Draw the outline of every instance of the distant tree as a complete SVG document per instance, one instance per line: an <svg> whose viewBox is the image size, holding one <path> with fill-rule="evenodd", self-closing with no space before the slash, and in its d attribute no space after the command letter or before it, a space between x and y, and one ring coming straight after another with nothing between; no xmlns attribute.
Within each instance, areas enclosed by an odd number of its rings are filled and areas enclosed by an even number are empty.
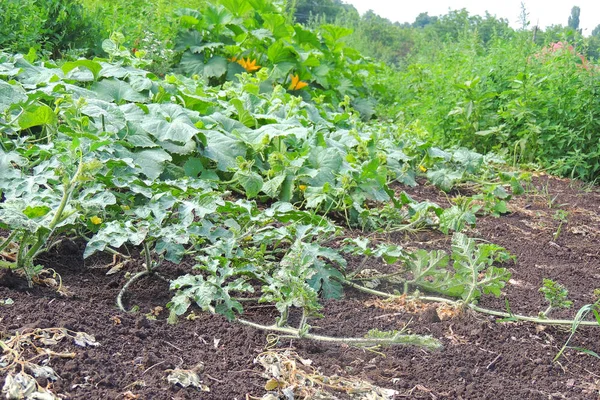
<svg viewBox="0 0 600 400"><path fill-rule="evenodd" d="M529 13L526 8L525 4L521 1L521 11L519 16L519 20L521 25L521 30L526 30L530 23L529 18Z"/></svg>
<svg viewBox="0 0 600 400"><path fill-rule="evenodd" d="M568 26L575 30L579 30L580 18L580 7L576 6L573 6L571 10L571 14L568 19Z"/></svg>
<svg viewBox="0 0 600 400"><path fill-rule="evenodd" d="M592 30L591 35L588 39L587 44L586 56L590 59L598 60L600 57L600 24Z"/></svg>
<svg viewBox="0 0 600 400"><path fill-rule="evenodd" d="M418 28L422 28L428 25L436 22L438 18L437 16L429 16L427 12L423 12L425 13L420 13L416 18L412 25L413 27Z"/></svg>
<svg viewBox="0 0 600 400"><path fill-rule="evenodd" d="M295 3L295 18L297 22L306 23L312 18L323 17L328 22L332 22L340 15L348 11L352 11L358 14L356 10L352 5L343 3L341 0L297 0Z"/></svg>

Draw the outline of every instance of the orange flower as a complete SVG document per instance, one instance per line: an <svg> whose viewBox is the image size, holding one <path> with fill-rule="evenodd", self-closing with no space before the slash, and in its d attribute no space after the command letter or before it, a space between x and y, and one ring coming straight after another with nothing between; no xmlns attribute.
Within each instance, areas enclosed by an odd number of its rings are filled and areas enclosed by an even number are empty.
<svg viewBox="0 0 600 400"><path fill-rule="evenodd" d="M308 83L301 81L297 73L296 75L291 76L292 80L290 86L289 84L288 90L298 90L303 89L303 88L308 86Z"/></svg>
<svg viewBox="0 0 600 400"><path fill-rule="evenodd" d="M245 58L247 59L241 58L243 59L237 60L237 63L241 65L247 72L254 72L260 69L261 67L262 66L256 64L258 60L252 60L249 58ZM233 60L235 61L235 57Z"/></svg>

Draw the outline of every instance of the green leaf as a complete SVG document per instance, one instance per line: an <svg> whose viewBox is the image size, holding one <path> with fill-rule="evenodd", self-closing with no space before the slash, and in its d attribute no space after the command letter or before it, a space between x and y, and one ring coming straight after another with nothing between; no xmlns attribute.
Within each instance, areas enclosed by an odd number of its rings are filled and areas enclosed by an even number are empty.
<svg viewBox="0 0 600 400"><path fill-rule="evenodd" d="M61 68L64 74L66 75L73 70L77 68L84 68L90 71L93 75L94 80L97 80L102 69L102 65L97 62L90 60L86 60L82 59L82 60L73 61L69 61L63 64Z"/></svg>
<svg viewBox="0 0 600 400"><path fill-rule="evenodd" d="M237 179L244 189L248 198L252 198L256 197L261 190L263 186L263 180L261 176L257 173L252 171L248 172L244 171L239 171L234 174L234 179Z"/></svg>
<svg viewBox="0 0 600 400"><path fill-rule="evenodd" d="M153 118L151 117L141 124L142 128L160 141L167 141L182 145L186 144L200 131L192 125L180 120L175 120L170 122L163 119Z"/></svg>
<svg viewBox="0 0 600 400"><path fill-rule="evenodd" d="M154 249L157 254L164 254L165 261L166 260L179 265L185 254L185 249L183 245L178 243L174 243L167 241L162 238L159 238Z"/></svg>
<svg viewBox="0 0 600 400"><path fill-rule="evenodd" d="M36 106L28 107L20 116L18 120L19 125L21 129L27 129L36 126L49 125L53 125L57 123L58 119L56 115L53 110L49 107L45 105L38 105Z"/></svg>
<svg viewBox="0 0 600 400"><path fill-rule="evenodd" d="M161 149L147 149L137 152L132 152L126 151L118 152L122 154L122 158L131 158L136 165L140 167L142 173L151 179L157 179L163 171L165 162L173 160L168 153Z"/></svg>
<svg viewBox="0 0 600 400"><path fill-rule="evenodd" d="M267 53L268 59L274 64L278 64L288 62L296 62L296 57L295 53L292 48L287 45L284 41L278 40L268 47Z"/></svg>
<svg viewBox="0 0 600 400"><path fill-rule="evenodd" d="M272 198L278 198L281 186L286 178L286 175L279 175L265 182L262 187L262 191L268 196Z"/></svg>
<svg viewBox="0 0 600 400"><path fill-rule="evenodd" d="M217 163L217 169L223 171L227 171L231 168L237 168L237 157L245 157L247 148L242 141L235 139L215 130L210 131L203 131L207 140L207 145L204 151L204 155Z"/></svg>
<svg viewBox="0 0 600 400"><path fill-rule="evenodd" d="M27 96L23 90L17 85L12 85L0 80L0 113L2 113L12 105L27 101Z"/></svg>
<svg viewBox="0 0 600 400"><path fill-rule="evenodd" d="M39 218L45 216L49 211L50 213L51 208L47 206L39 206L31 207L33 206L28 206L23 212L28 218L32 219Z"/></svg>
<svg viewBox="0 0 600 400"><path fill-rule="evenodd" d="M308 160L312 168L317 171L317 175L314 178L310 179L310 186L322 187L326 183L335 184L336 176L339 172L343 163L343 158L337 150L333 148L326 148L318 146L312 149L309 155L309 159Z"/></svg>
<svg viewBox="0 0 600 400"><path fill-rule="evenodd" d="M483 164L484 159L483 155L469 150L464 148L460 148L453 153L452 158L455 161L461 164L465 168L467 172L471 173L475 173L480 169Z"/></svg>
<svg viewBox="0 0 600 400"><path fill-rule="evenodd" d="M214 77L217 78L222 77L227 71L227 60L220 56L214 56L208 60L204 67L203 74L208 78Z"/></svg>
<svg viewBox="0 0 600 400"><path fill-rule="evenodd" d="M115 79L104 79L104 80L94 83L91 88L93 90L97 93L99 98L106 101L119 103L123 101L138 102L143 103L148 101L147 97L136 91L127 83L123 81Z"/></svg>
<svg viewBox="0 0 600 400"><path fill-rule="evenodd" d="M445 168L435 170L431 170L427 172L427 178L435 185L442 190L446 192L450 191L456 182L462 179L463 175L462 171L453 170Z"/></svg>
<svg viewBox="0 0 600 400"><path fill-rule="evenodd" d="M194 158L192 157L187 160L183 167L186 174L186 176L195 178L199 176L205 169L201 159L199 158Z"/></svg>
<svg viewBox="0 0 600 400"><path fill-rule="evenodd" d="M439 220L440 229L445 235L451 230L458 232L462 231L466 225L474 226L477 218L470 208L463 208L455 205L450 208L444 210L440 216L440 222Z"/></svg>
<svg viewBox="0 0 600 400"><path fill-rule="evenodd" d="M322 262L316 262L313 267L315 272L308 281L309 286L317 292L319 292L324 299L341 299L343 295L343 287L340 281L345 279L342 273L334 267Z"/></svg>
<svg viewBox="0 0 600 400"><path fill-rule="evenodd" d="M117 249L126 243L130 243L137 246L145 239L148 231L147 227L139 224L134 227L131 220L125 222L119 221L110 221L102 225L101 229L88 241L83 257L87 258L96 252L105 250L107 246Z"/></svg>
<svg viewBox="0 0 600 400"><path fill-rule="evenodd" d="M249 111L245 109L244 105L240 99L232 99L230 102L235 108L237 112L239 122L243 123L245 126L253 128L257 126L257 122L256 120Z"/></svg>
<svg viewBox="0 0 600 400"><path fill-rule="evenodd" d="M203 76L204 72L204 54L195 54L187 50L182 56L181 60L180 65L184 72L189 75L196 75Z"/></svg>
<svg viewBox="0 0 600 400"><path fill-rule="evenodd" d="M511 274L504 268L497 268L492 265L495 259L497 253L505 250L499 246L486 244L477 245L474 240L461 233L454 233L452 240L452 257L454 261L455 279L465 286L461 297L468 303L475 301L480 297L482 293L489 293L499 296L503 287L510 278Z"/></svg>

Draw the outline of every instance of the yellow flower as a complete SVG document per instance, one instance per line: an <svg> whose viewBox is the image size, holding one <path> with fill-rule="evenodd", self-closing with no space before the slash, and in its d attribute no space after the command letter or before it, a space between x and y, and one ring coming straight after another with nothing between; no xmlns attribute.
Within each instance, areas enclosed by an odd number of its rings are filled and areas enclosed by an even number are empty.
<svg viewBox="0 0 600 400"><path fill-rule="evenodd" d="M242 59L236 61L236 62L242 66L247 72L254 72L260 69L261 67L262 66L256 64L258 60L251 60L250 58L246 58L246 59L242 58ZM235 56L232 60L235 60Z"/></svg>
<svg viewBox="0 0 600 400"><path fill-rule="evenodd" d="M100 225L102 223L102 219L97 216L94 216L90 218L90 222L95 225Z"/></svg>
<svg viewBox="0 0 600 400"><path fill-rule="evenodd" d="M301 184L298 186L301 192L302 190L303 192L307 189L307 185Z"/></svg>
<svg viewBox="0 0 600 400"><path fill-rule="evenodd" d="M419 169L423 172L426 172L427 170L427 168L422 165L419 165Z"/></svg>
<svg viewBox="0 0 600 400"><path fill-rule="evenodd" d="M291 76L292 81L288 88L288 90L299 90L303 88L308 86L308 83L301 81L297 73L296 75Z"/></svg>

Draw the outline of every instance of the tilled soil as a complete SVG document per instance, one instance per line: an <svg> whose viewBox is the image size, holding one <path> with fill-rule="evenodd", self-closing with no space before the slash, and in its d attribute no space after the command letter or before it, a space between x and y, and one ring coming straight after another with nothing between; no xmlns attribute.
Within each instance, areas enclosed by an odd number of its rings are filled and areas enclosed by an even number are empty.
<svg viewBox="0 0 600 400"><path fill-rule="evenodd" d="M175 325L166 324L168 313L163 309L170 296L167 283L154 277L142 279L131 287L125 302L140 308L137 313L127 314L117 311L115 299L126 278L124 272L106 276L108 257L82 261L82 245L66 243L39 261L58 272L71 295L66 297L40 285L28 290L21 278L0 271L0 300L12 299L14 304L0 306L0 338L39 328L61 327L94 335L100 346L82 348L63 342L51 348L55 351L75 351L73 359L50 357L49 365L61 376L52 386L53 391L68 399L244 399L259 398L266 393L264 371L253 359L272 346L265 332L226 321L221 317L195 311L195 318L182 319ZM552 360L570 335L569 328L545 327L529 323L499 322L487 315L465 312L442 322L434 309L413 313L402 307L387 307L373 297L348 289L343 300L324 302L323 319L311 321L314 333L333 336L360 337L373 328L384 330L407 328L412 333L431 335L444 343L442 350L430 351L412 347L395 347L372 350L344 345L301 340L281 340L276 347L291 349L323 374L357 378L399 392L395 398L428 399L598 399L600 391L600 359L569 349L557 363ZM571 181L542 177L536 178L526 194L510 201L510 213L499 218L483 216L467 234L504 246L517 257L517 261L507 265L513 277L499 298L484 296L479 305L504 311L507 299L513 313L535 315L547 306L538 290L544 277L555 280L568 288L573 308L552 313L552 318L572 318L580 307L594 301L593 292L600 284L600 193ZM406 248L449 249L451 237L431 231L406 234L389 234L380 238L398 243ZM205 366L198 375L211 392L173 386L166 379L169 371L177 368L190 369L200 364ZM600 353L599 328L579 328L570 345ZM423 186L405 190L417 200L430 200L447 207L447 197L432 187ZM269 305L248 304L244 315L247 320L270 322L277 314ZM162 271L168 278L184 272L185 266L167 267ZM376 260L368 260L361 268L387 269ZM558 234L558 210L567 211L567 222L563 223ZM357 269L361 260L351 259L349 269ZM141 269L140 263L126 268L131 272ZM347 398L346 394L334 393L339 398Z"/></svg>

